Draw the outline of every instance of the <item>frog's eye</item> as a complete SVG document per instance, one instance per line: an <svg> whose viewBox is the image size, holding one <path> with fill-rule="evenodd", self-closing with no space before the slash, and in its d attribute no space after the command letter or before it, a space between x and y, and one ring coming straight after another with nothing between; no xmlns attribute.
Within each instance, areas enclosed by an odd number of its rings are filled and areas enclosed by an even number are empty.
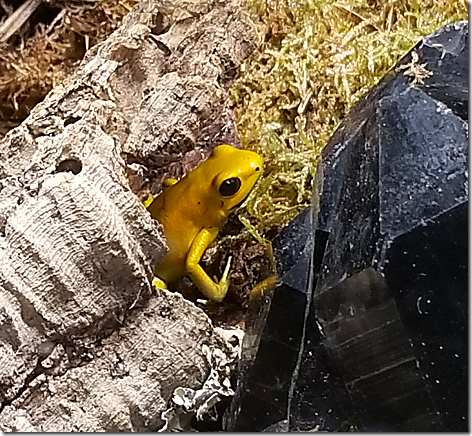
<svg viewBox="0 0 472 436"><path fill-rule="evenodd" d="M236 194L239 190L241 186L241 181L239 178L235 177L234 178L230 178L223 181L219 187L219 192L221 196L226 197L230 197Z"/></svg>

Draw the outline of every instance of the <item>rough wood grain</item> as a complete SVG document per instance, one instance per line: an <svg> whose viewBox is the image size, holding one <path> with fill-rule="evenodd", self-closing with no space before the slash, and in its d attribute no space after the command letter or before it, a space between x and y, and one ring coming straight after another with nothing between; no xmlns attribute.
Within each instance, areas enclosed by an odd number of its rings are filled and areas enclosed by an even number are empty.
<svg viewBox="0 0 472 436"><path fill-rule="evenodd" d="M228 88L241 63L254 49L255 34L242 5L237 1L142 1L108 40L90 50L75 75L53 90L22 125L8 133L0 145L0 431L132 431L155 430L164 423L159 418L176 386L198 387L209 373L201 348L203 344L213 347L223 346L206 315L179 295L150 290L153 269L166 249L161 233L129 187L139 188L146 180L135 175L136 164L147 178L160 180L164 174L180 175L185 168L203 157L216 143L237 141L228 100Z"/></svg>

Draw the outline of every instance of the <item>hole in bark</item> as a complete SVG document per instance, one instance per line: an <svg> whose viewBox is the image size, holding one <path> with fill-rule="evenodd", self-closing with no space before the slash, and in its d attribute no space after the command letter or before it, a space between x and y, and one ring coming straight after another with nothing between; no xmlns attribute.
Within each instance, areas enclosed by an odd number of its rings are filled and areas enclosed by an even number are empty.
<svg viewBox="0 0 472 436"><path fill-rule="evenodd" d="M170 26L170 21L168 17L161 13L157 13L153 21L153 27L151 28L151 32L155 35L159 35L167 32Z"/></svg>
<svg viewBox="0 0 472 436"><path fill-rule="evenodd" d="M77 174L82 170L82 164L79 159L73 158L69 158L71 159L66 159L59 163L57 167L55 172L57 173L62 172L71 172L76 175Z"/></svg>
<svg viewBox="0 0 472 436"><path fill-rule="evenodd" d="M64 122L64 127L66 127L66 126L74 123L80 120L82 118L78 117L68 117Z"/></svg>
<svg viewBox="0 0 472 436"><path fill-rule="evenodd" d="M160 41L156 40L154 40L154 42L159 49L164 55L164 56L168 57L170 56L172 52L171 51L165 44Z"/></svg>

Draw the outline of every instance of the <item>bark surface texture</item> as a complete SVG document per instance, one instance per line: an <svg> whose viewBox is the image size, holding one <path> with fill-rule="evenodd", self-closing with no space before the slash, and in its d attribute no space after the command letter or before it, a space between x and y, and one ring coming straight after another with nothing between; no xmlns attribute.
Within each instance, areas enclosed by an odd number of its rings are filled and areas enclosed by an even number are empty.
<svg viewBox="0 0 472 436"><path fill-rule="evenodd" d="M131 179L135 190L148 180L171 174L178 177L192 162L200 160L217 143L237 141L228 98L228 88L241 63L255 48L255 33L240 2L211 0L166 2L143 0L107 41L90 49L75 75L53 90L19 127L9 132L0 144L0 431L154 431L163 424L161 417L176 386L199 387L210 371L201 346L223 347L206 314L178 294L151 291L152 271L167 249L158 224L153 221L130 188Z"/></svg>

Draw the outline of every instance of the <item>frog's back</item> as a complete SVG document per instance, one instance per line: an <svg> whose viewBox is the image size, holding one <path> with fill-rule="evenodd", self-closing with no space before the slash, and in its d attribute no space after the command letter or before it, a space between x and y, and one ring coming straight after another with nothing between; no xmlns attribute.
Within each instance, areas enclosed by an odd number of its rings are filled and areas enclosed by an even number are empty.
<svg viewBox="0 0 472 436"><path fill-rule="evenodd" d="M169 250L164 260L155 271L156 275L165 281L171 283L181 278L185 273L185 262L188 251L192 242L198 234L202 227L189 218L192 203L189 199L189 192L184 192L185 183L181 184L182 180L172 186L165 188L156 200L150 205L149 209L153 217L163 225L164 233Z"/></svg>

